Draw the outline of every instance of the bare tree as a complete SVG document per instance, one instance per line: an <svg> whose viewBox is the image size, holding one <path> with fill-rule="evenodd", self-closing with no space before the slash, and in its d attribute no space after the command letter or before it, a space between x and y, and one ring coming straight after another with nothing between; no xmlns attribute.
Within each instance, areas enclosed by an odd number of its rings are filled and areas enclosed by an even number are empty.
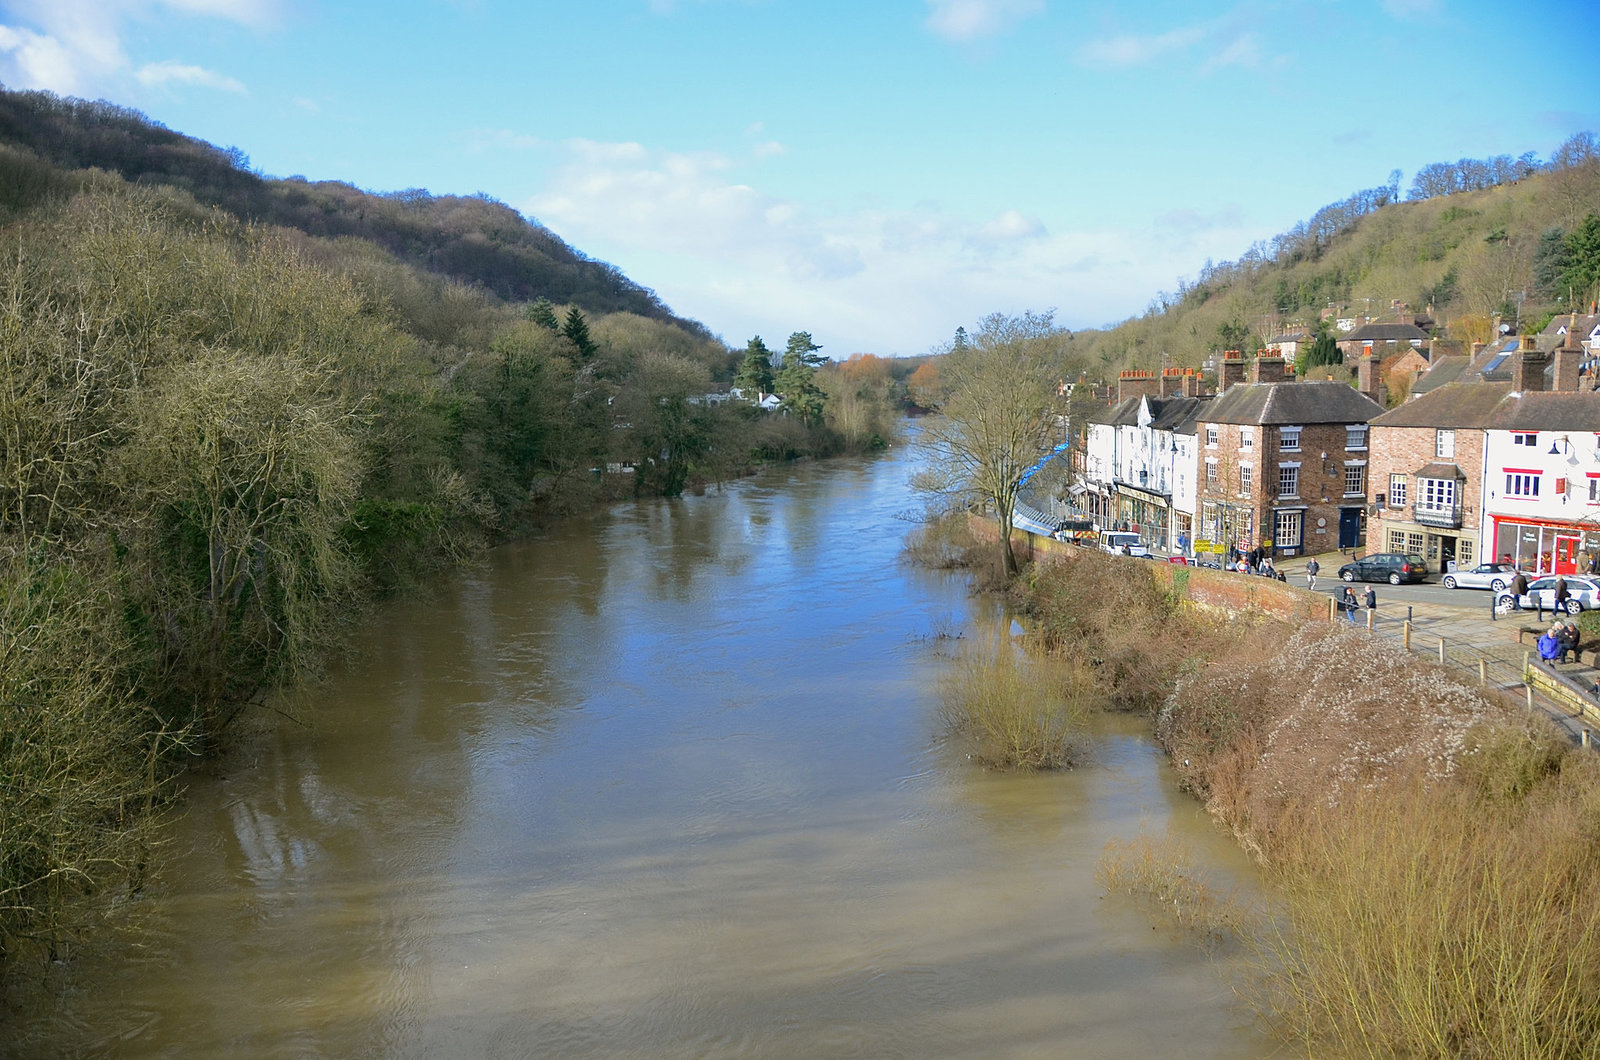
<svg viewBox="0 0 1600 1060"><path fill-rule="evenodd" d="M991 507L999 523L1001 556L1006 575L1016 574L1018 565L1011 541L1017 498L1023 475L1048 449L1056 422L1062 346L1067 334L1053 324L1053 311L1009 317L998 313L985 318L964 349L951 349L940 365L941 415L926 429L922 441L931 463L913 482L917 489L947 497L970 508Z"/></svg>

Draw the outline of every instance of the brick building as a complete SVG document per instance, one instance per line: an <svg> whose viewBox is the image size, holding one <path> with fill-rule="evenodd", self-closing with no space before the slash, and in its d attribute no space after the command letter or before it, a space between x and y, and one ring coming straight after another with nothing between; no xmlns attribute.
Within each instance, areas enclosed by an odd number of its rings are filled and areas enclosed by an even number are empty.
<svg viewBox="0 0 1600 1060"><path fill-rule="evenodd" d="M1241 382L1243 362L1225 357L1218 376L1225 390L1198 413L1197 421L1198 472L1196 537L1214 549L1270 547L1277 556L1290 556L1358 545L1362 538L1368 492L1368 421L1384 411L1370 394L1377 391L1377 363L1368 356L1360 366L1366 394L1342 382ZM1282 372L1270 359L1254 373L1259 378Z"/></svg>
<svg viewBox="0 0 1600 1060"><path fill-rule="evenodd" d="M1459 565L1475 565L1483 553L1482 474L1486 425L1511 388L1509 383L1451 383L1415 398L1372 420L1371 486L1375 512L1369 522L1365 550L1370 553L1393 551L1421 554L1433 570L1444 570L1451 559Z"/></svg>

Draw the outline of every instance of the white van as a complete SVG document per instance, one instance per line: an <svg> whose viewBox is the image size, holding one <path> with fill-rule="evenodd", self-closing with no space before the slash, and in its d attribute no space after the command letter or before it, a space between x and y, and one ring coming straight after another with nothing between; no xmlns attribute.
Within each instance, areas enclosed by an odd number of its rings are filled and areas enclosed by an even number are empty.
<svg viewBox="0 0 1600 1060"><path fill-rule="evenodd" d="M1150 551L1141 543L1139 533L1128 531L1101 531L1099 537L1100 548L1109 553L1145 558L1150 558Z"/></svg>

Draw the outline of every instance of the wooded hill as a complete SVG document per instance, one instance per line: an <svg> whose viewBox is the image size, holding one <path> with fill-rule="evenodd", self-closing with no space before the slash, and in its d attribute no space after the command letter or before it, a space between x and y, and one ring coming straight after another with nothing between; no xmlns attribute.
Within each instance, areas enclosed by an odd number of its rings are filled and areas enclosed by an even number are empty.
<svg viewBox="0 0 1600 1060"><path fill-rule="evenodd" d="M1402 200L1397 173L1385 184L1323 208L1293 230L1252 247L1236 261L1204 265L1196 280L1155 296L1145 314L1106 329L1077 332L1069 346L1076 361L1092 374L1109 375L1122 368L1197 365L1220 348L1253 348L1295 323L1315 327L1323 315L1394 320L1397 305L1433 319L1442 336L1464 342L1487 339L1496 318L1528 331L1540 329L1556 311L1587 310L1600 279L1600 148L1590 133L1571 138L1546 165L1529 155L1424 166Z"/></svg>
<svg viewBox="0 0 1600 1060"><path fill-rule="evenodd" d="M0 187L0 215L25 210L61 187L62 172L94 168L114 173L131 183L166 185L184 190L201 203L217 207L239 221L287 227L321 239L357 238L381 248L402 262L514 302L548 301L575 304L588 314L627 312L672 323L699 339L712 337L702 324L673 315L655 294L606 263L586 257L543 226L528 222L508 206L483 196L434 196L417 189L377 195L340 182L265 178L249 170L249 159L237 148L223 149L165 128L136 112L103 101L89 102L41 92L0 92L0 143L11 149Z"/></svg>

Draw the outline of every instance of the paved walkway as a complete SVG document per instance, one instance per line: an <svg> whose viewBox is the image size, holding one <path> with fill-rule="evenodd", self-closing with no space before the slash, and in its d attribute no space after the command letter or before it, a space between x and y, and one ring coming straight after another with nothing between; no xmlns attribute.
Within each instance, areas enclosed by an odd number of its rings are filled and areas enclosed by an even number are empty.
<svg viewBox="0 0 1600 1060"><path fill-rule="evenodd" d="M1407 616L1411 622L1411 651L1438 659L1440 638L1444 641L1444 661L1465 671L1474 679L1486 672L1489 684L1521 698L1527 693L1522 678L1525 662L1537 633L1518 643L1519 631L1545 629L1555 620L1551 612L1518 612L1496 618L1491 611L1491 592L1461 589L1461 604L1384 602L1381 591L1373 630L1393 639L1403 641ZM1535 692L1535 707L1544 710L1574 742L1580 742L1586 731L1600 733L1600 725L1575 714L1571 707ZM1600 681L1600 670L1584 661L1561 664L1541 664L1587 693ZM1336 571L1348 558L1337 552L1318 556L1317 593L1333 596L1343 588ZM1290 584L1305 587L1305 556L1278 563ZM1354 586L1359 599L1364 588L1359 582ZM1367 617L1364 610L1356 617L1364 625Z"/></svg>

